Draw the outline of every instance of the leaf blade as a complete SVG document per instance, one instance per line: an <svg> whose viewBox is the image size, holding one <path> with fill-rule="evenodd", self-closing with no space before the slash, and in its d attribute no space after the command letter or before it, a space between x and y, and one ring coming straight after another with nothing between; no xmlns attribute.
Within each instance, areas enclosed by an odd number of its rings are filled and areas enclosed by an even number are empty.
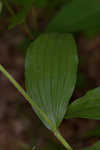
<svg viewBox="0 0 100 150"><path fill-rule="evenodd" d="M82 118L93 119L100 120L100 87L97 88L92 90L86 93L86 95L76 100L71 104L69 105L68 110L65 116L65 118Z"/></svg>
<svg viewBox="0 0 100 150"><path fill-rule="evenodd" d="M72 1L65 5L62 9L58 14L51 22L48 26L46 30L46 32L62 32L60 33L68 32L72 32L85 31L89 29L96 29L98 26L100 29L100 23L99 19L100 15L100 1L96 0L76 0L72 0Z"/></svg>
<svg viewBox="0 0 100 150"><path fill-rule="evenodd" d="M72 35L68 34L61 35L57 34L44 34L39 37L36 41L32 43L28 50L28 53L26 59L26 87L29 94L35 101L37 104L42 110L42 111L46 113L49 119L56 127L58 127L64 116L68 103L73 91L76 80L77 65L78 61L77 60L76 45L74 40L73 39ZM50 128L43 119L39 113L35 110L38 115L48 128ZM68 93L65 92L67 91Z"/></svg>

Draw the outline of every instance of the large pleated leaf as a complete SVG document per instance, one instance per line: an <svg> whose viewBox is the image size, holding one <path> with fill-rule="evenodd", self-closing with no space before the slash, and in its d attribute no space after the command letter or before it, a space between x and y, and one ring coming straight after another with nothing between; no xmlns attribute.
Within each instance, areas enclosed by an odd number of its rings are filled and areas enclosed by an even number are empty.
<svg viewBox="0 0 100 150"><path fill-rule="evenodd" d="M81 149L84 150L100 150L100 141L94 144L94 145L87 148Z"/></svg>
<svg viewBox="0 0 100 150"><path fill-rule="evenodd" d="M67 3L56 16L51 22L48 26L46 30L48 32L69 32L84 31L89 29L90 30L99 28L100 30L100 19L99 21L100 15L100 0L71 0L68 4Z"/></svg>
<svg viewBox="0 0 100 150"><path fill-rule="evenodd" d="M65 118L82 118L95 119L100 120L100 87L98 88L97 88L86 93L86 95L82 97L77 100L76 99L73 103L69 105L68 110L66 114Z"/></svg>
<svg viewBox="0 0 100 150"><path fill-rule="evenodd" d="M76 79L77 65L78 61L77 58L76 45L74 40L71 34L43 34L37 38L29 47L26 59L26 86L28 93L39 107L47 116L50 121L56 127L58 127L62 120L65 114L69 100L72 94L74 87ZM50 128L50 127L39 112L34 108L35 111L48 128Z"/></svg>

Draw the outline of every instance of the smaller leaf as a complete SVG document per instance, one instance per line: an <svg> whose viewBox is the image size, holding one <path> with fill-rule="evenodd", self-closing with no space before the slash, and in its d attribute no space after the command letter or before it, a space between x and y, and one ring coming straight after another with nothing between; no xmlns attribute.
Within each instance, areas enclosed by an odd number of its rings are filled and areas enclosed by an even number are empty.
<svg viewBox="0 0 100 150"><path fill-rule="evenodd" d="M100 150L100 141L98 142L92 146L91 146L87 148L81 149L84 150Z"/></svg>
<svg viewBox="0 0 100 150"><path fill-rule="evenodd" d="M92 90L86 93L86 95L78 99L71 104L69 105L68 110L65 117L65 118L69 119L67 118L82 118L93 119L100 120L100 87L97 88Z"/></svg>
<svg viewBox="0 0 100 150"><path fill-rule="evenodd" d="M10 18L9 20L10 24L8 28L9 29L11 29L17 25L20 24L24 23L25 20L29 9L28 8L24 8L21 12L19 12L15 15Z"/></svg>

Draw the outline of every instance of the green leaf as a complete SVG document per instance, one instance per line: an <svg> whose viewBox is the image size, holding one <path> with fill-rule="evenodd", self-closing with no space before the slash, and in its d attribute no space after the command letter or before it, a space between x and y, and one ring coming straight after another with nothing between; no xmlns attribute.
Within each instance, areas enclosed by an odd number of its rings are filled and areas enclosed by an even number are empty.
<svg viewBox="0 0 100 150"><path fill-rule="evenodd" d="M67 118L84 118L93 119L100 120L100 87L97 88L86 93L86 95L76 100L71 104L69 105L68 110L65 117L65 118L69 119Z"/></svg>
<svg viewBox="0 0 100 150"><path fill-rule="evenodd" d="M26 59L26 85L27 91L30 96L44 113L48 116L48 118L52 123L55 127L58 127L63 119L63 118L65 114L68 103L71 96L73 92L76 80L77 64L78 62L76 48L77 50L76 45L72 35L70 34L43 34L33 42L32 43L29 48L28 51ZM40 118L49 129L50 127L48 124L43 118L39 112L35 109L34 109Z"/></svg>
<svg viewBox="0 0 100 150"><path fill-rule="evenodd" d="M58 14L51 22L48 26L46 30L46 32L69 32L84 31L90 29L97 29L95 28L100 27L100 19L99 21L100 15L100 1L98 0L72 0L72 1L65 5L62 9Z"/></svg>
<svg viewBox="0 0 100 150"><path fill-rule="evenodd" d="M92 146L91 146L87 148L81 149L84 150L100 150L100 141L98 142Z"/></svg>
<svg viewBox="0 0 100 150"><path fill-rule="evenodd" d="M24 8L21 12L19 12L15 15L10 18L9 20L10 24L8 28L9 29L11 29L17 25L20 24L24 23L28 12L30 10L28 8Z"/></svg>

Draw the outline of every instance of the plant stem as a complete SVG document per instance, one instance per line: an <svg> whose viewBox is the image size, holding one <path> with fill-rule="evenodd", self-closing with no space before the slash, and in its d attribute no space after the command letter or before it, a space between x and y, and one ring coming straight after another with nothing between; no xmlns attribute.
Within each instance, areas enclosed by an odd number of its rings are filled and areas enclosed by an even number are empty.
<svg viewBox="0 0 100 150"><path fill-rule="evenodd" d="M27 36L28 34L28 38L29 36L30 40L33 40L34 39L26 23L25 23L20 26L23 31L24 31ZM7 0L3 0L5 5L12 16L16 15L15 14L13 10L10 6Z"/></svg>
<svg viewBox="0 0 100 150"><path fill-rule="evenodd" d="M65 140L60 133L48 118L48 117L38 106L24 90L16 81L6 70L0 63L0 70L9 80L16 88L21 94L22 95L24 96L26 100L30 103L32 107L36 109L44 119L49 125L54 134L57 138L63 145L67 150L73 150L69 144Z"/></svg>
<svg viewBox="0 0 100 150"><path fill-rule="evenodd" d="M58 130L53 134L56 136L56 137L63 145L67 150L74 150L72 148L68 143L63 137Z"/></svg>

